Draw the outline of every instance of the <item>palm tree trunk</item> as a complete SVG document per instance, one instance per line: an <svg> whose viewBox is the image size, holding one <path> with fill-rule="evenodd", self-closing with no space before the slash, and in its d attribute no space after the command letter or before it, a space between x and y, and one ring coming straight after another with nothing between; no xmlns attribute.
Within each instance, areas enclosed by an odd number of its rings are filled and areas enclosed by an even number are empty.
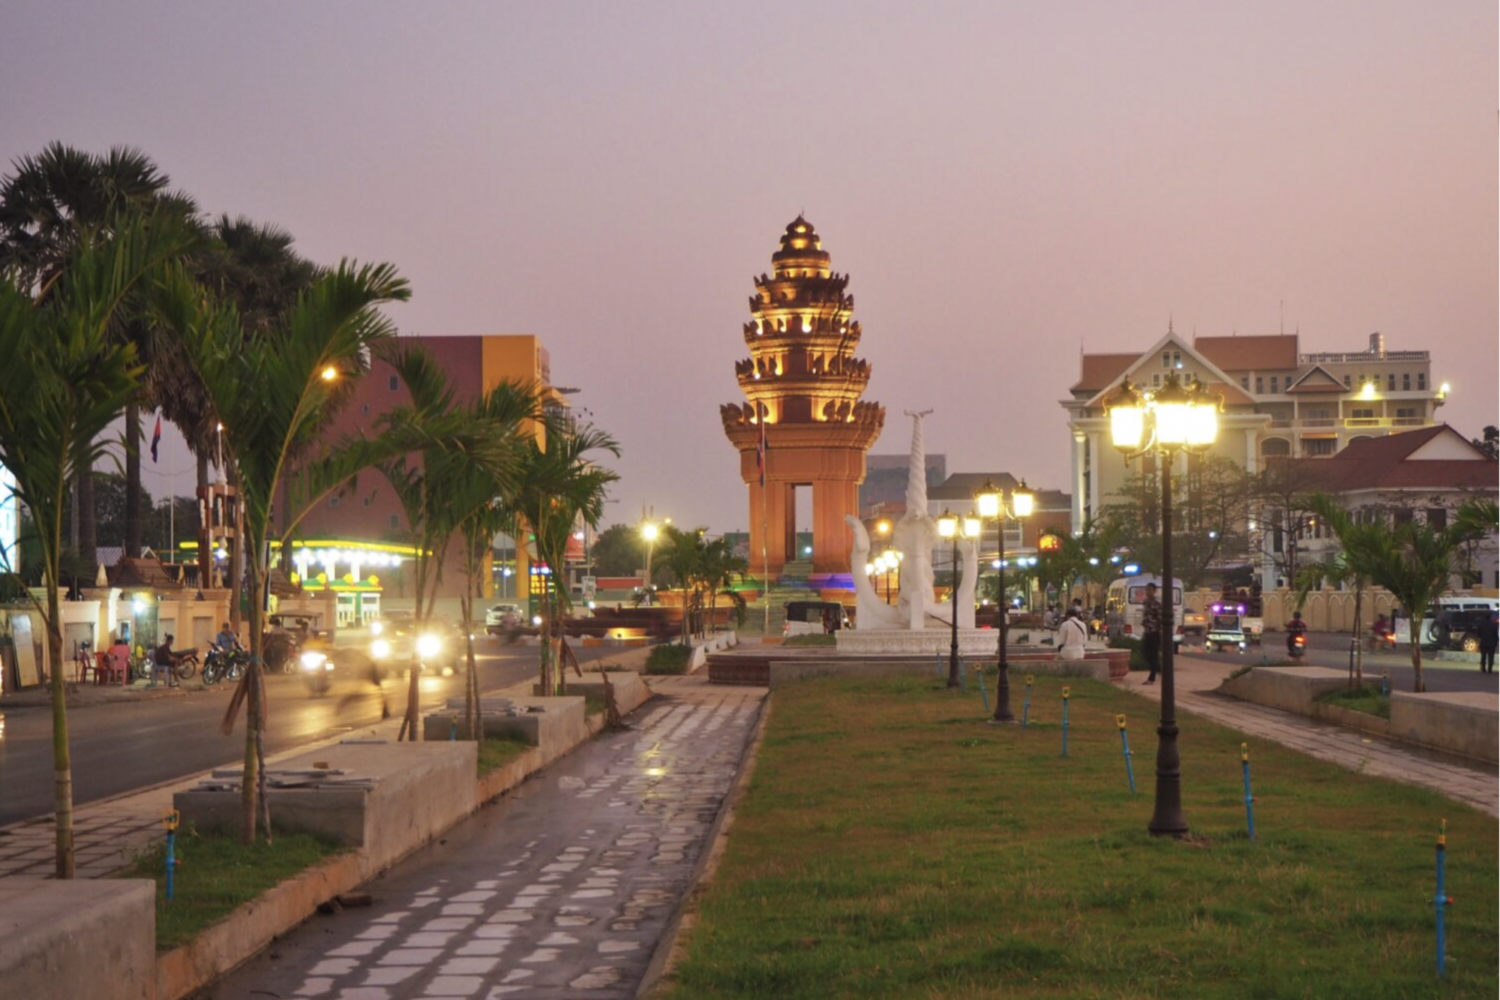
<svg viewBox="0 0 1500 1000"><path fill-rule="evenodd" d="M250 641L251 655L244 679L246 687L246 731L245 756L242 780L242 801L241 834L242 842L247 846L255 844L260 776L259 761L260 724L263 712L261 697L264 648L263 607L259 598L264 592L267 569L262 561L261 548L258 544L250 556L251 593L257 598L249 601Z"/></svg>
<svg viewBox="0 0 1500 1000"><path fill-rule="evenodd" d="M55 554L49 571L46 630L51 667L53 750L54 761L55 877L61 879L75 878L73 824L73 793L66 707L65 672L58 589L59 566Z"/></svg>
<svg viewBox="0 0 1500 1000"><path fill-rule="evenodd" d="M125 504L123 532L124 555L135 559L140 556L142 545L142 520L141 505L142 483L141 452L142 434L139 405L133 403L126 406L125 417L126 442L125 447Z"/></svg>
<svg viewBox="0 0 1500 1000"><path fill-rule="evenodd" d="M210 533L212 512L208 507L205 499L208 495L209 477L209 457L207 449L200 447L196 457L197 470L195 498L199 509L198 546L198 588L200 592L210 586L212 581L212 539Z"/></svg>
<svg viewBox="0 0 1500 1000"><path fill-rule="evenodd" d="M1361 689L1363 685L1362 674L1362 660L1363 646L1360 640L1362 632L1362 587L1355 587L1354 640L1355 690Z"/></svg>
<svg viewBox="0 0 1500 1000"><path fill-rule="evenodd" d="M232 514L234 533L234 544L230 547L228 574L231 628L238 633L242 619L241 605L242 581L246 570L243 499L239 492L240 478L234 462L228 462L227 482L235 488L232 503ZM262 565L260 580L251 575L252 595L261 595L269 567ZM250 554L251 567L263 556L258 552ZM252 613L252 630L257 633L260 629L253 623L257 620ZM247 603L253 606L257 601L253 597ZM253 841L253 826L251 834Z"/></svg>
<svg viewBox="0 0 1500 1000"><path fill-rule="evenodd" d="M1413 625L1413 640L1410 645L1411 649L1411 657L1414 674L1414 684L1413 691L1418 694L1426 691L1422 668L1422 661L1419 628L1421 619L1415 619L1416 624Z"/></svg>

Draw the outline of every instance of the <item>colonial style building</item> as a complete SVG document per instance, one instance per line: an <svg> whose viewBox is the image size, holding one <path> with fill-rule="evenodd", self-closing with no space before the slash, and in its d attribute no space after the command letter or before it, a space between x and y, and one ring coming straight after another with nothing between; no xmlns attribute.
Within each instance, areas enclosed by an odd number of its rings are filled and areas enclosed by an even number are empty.
<svg viewBox="0 0 1500 1000"><path fill-rule="evenodd" d="M1169 327L1168 334L1143 353L1083 354L1080 376L1061 405L1067 411L1072 439L1072 524L1076 532L1118 492L1129 474L1123 456L1110 445L1108 422L1102 403L1126 378L1144 389L1159 387L1167 375L1175 374L1185 382L1201 382L1223 397L1224 409L1212 454L1225 456L1248 471L1258 471L1269 458L1330 457L1353 442L1432 425L1446 395L1446 386L1434 383L1428 351L1387 351L1383 334L1372 334L1365 351L1302 353L1298 335L1208 337L1183 338Z"/></svg>

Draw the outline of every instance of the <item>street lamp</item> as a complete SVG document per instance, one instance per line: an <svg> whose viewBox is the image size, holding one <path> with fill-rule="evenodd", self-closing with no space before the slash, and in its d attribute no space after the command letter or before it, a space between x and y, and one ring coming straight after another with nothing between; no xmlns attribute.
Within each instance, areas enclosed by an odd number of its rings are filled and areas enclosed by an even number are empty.
<svg viewBox="0 0 1500 1000"><path fill-rule="evenodd" d="M651 566L654 544L660 533L659 526L653 522L648 521L641 526L641 535L648 545L648 552L645 567L644 592L644 602L648 607L651 603Z"/></svg>
<svg viewBox="0 0 1500 1000"><path fill-rule="evenodd" d="M974 497L980 516L995 519L997 526L998 552L997 564L998 574L997 600L999 617L999 638L998 642L996 706L991 722L998 724L1014 724L1016 720L1010 706L1010 691L1008 679L1007 634L1008 603L1005 593L1005 548L1004 539L1005 521L1009 518L1020 519L1030 516L1034 509L1034 495L1027 487L1024 480L1011 492L1010 503L1006 505L1003 491L987 479Z"/></svg>
<svg viewBox="0 0 1500 1000"><path fill-rule="evenodd" d="M937 521L940 536L952 540L952 588L950 592L950 609L951 631L949 674L947 686L955 689L960 685L957 618L958 612L958 542L960 538L977 538L980 530L980 521L972 517L960 518L945 510Z"/></svg>
<svg viewBox="0 0 1500 1000"><path fill-rule="evenodd" d="M1142 394L1125 379L1118 391L1103 402L1110 420L1112 444L1129 458L1155 451L1161 479L1163 608L1164 629L1159 653L1161 668L1161 710L1154 813L1148 827L1150 834L1182 837L1189 831L1181 806L1181 767L1177 739L1172 631L1175 625L1172 555L1171 466L1178 450L1201 453L1212 445L1218 434L1218 415L1223 401L1199 383L1192 389L1183 388L1175 374L1169 374L1159 390Z"/></svg>

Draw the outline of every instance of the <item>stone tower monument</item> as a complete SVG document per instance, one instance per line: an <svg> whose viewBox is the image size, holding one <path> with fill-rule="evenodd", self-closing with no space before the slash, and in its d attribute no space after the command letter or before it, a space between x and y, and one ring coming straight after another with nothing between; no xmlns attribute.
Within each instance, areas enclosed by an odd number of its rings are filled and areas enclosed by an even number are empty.
<svg viewBox="0 0 1500 1000"><path fill-rule="evenodd" d="M748 402L720 408L726 435L740 453L742 478L749 487L750 572L775 579L787 561L796 559L795 488L802 486L812 489L813 576L845 577L829 585L849 586L851 535L844 516L858 514L858 485L865 479L865 455L882 430L885 410L878 404L859 400L870 380L870 364L852 355L862 332L852 317L854 298L845 292L849 276L831 272L830 259L812 225L799 215L785 230L779 250L772 254L773 272L755 279L755 294L749 301L752 320L743 327L751 357L736 364L737 381Z"/></svg>

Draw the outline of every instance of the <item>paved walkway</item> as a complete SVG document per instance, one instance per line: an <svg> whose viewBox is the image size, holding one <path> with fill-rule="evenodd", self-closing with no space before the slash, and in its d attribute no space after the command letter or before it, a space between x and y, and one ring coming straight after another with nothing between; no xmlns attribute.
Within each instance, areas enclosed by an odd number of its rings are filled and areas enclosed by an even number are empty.
<svg viewBox="0 0 1500 1000"><path fill-rule="evenodd" d="M632 730L596 738L371 884L375 906L310 920L205 994L217 1000L272 996L342 1000L395 1000L422 997L546 1000L632 997L691 877L745 753L766 689L710 686L703 677L651 678L657 697L628 719Z"/></svg>
<svg viewBox="0 0 1500 1000"><path fill-rule="evenodd" d="M1177 704L1180 709L1257 738L1269 740L1361 773L1424 787L1493 815L1500 815L1500 789L1495 768L1428 751L1214 693L1220 684L1238 665L1180 655L1174 659ZM1115 683L1154 700L1160 701L1161 684L1145 686L1145 674L1133 673Z"/></svg>

